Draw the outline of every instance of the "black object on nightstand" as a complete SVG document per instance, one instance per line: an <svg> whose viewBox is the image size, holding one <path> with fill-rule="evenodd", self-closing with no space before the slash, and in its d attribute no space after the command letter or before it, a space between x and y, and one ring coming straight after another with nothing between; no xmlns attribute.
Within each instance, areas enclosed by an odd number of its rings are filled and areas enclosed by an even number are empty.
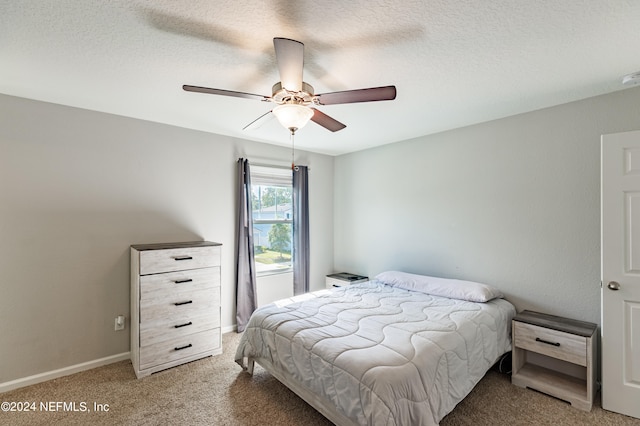
<svg viewBox="0 0 640 426"><path fill-rule="evenodd" d="M344 286L368 281L368 277L349 273L343 272L331 274L326 276L326 287L329 288L336 287L340 287Z"/></svg>

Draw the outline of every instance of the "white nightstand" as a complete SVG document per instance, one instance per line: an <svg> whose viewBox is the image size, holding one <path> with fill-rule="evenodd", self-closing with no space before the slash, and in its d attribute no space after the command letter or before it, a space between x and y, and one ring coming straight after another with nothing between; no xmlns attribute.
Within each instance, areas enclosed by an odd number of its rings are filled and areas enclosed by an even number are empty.
<svg viewBox="0 0 640 426"><path fill-rule="evenodd" d="M342 272L331 274L326 276L326 287L329 288L336 287L340 287L344 286L368 281L368 277Z"/></svg>
<svg viewBox="0 0 640 426"><path fill-rule="evenodd" d="M597 364L596 345L596 324L524 310L512 320L513 356L512 383L518 386L531 388L569 402L575 407L587 411L591 410L596 390L596 368Z"/></svg>

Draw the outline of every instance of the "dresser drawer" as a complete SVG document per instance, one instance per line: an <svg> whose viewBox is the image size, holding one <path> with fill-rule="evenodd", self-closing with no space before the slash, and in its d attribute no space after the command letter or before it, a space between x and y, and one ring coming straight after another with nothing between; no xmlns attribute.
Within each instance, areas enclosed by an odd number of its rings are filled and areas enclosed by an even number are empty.
<svg viewBox="0 0 640 426"><path fill-rule="evenodd" d="M220 246L207 246L205 247L195 247L177 248L157 250L145 250L139 252L140 275L152 274L202 268L220 266Z"/></svg>
<svg viewBox="0 0 640 426"><path fill-rule="evenodd" d="M210 288L220 287L220 267L208 268L165 273L161 274L147 275L140 277L140 300L164 298L181 293L189 293Z"/></svg>
<svg viewBox="0 0 640 426"><path fill-rule="evenodd" d="M173 340L161 342L140 348L140 368L143 369L153 367L183 358L214 350L220 347L220 328L178 337Z"/></svg>
<svg viewBox="0 0 640 426"><path fill-rule="evenodd" d="M520 322L514 322L514 345L518 348L520 348L566 361L575 364L583 366L587 366L587 343L585 337L543 327Z"/></svg>
<svg viewBox="0 0 640 426"><path fill-rule="evenodd" d="M186 294L170 294L165 297L156 299L144 300L140 300L140 323L151 322L167 319L178 321L189 320L190 318L211 312L218 312L220 304L220 291L218 286L212 288L196 291Z"/></svg>
<svg viewBox="0 0 640 426"><path fill-rule="evenodd" d="M180 320L170 319L164 319L160 321L149 322L145 322L140 325L140 346L148 346L160 342L174 340L180 337L220 327L220 315L218 311L198 316L193 316L187 319Z"/></svg>

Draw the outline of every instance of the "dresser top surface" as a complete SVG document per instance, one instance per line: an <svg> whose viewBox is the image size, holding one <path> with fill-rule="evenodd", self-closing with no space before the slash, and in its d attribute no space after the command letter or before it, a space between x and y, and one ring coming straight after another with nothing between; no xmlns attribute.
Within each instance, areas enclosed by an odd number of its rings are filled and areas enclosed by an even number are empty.
<svg viewBox="0 0 640 426"><path fill-rule="evenodd" d="M597 329L597 325L593 323L576 320L563 317L546 314L525 310L514 317L514 321L517 321L569 333L586 337L592 336Z"/></svg>
<svg viewBox="0 0 640 426"><path fill-rule="evenodd" d="M139 251L154 250L174 249L179 248L195 248L200 247L221 246L221 243L206 241L193 241L191 242L184 242L162 243L143 244L139 244L131 245L131 249L132 248Z"/></svg>

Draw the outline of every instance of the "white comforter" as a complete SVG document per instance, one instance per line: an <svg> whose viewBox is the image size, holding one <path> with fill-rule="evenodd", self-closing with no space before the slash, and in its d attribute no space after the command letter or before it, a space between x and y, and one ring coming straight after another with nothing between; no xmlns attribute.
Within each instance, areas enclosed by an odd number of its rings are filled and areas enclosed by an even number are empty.
<svg viewBox="0 0 640 426"><path fill-rule="evenodd" d="M244 367L245 358L264 359L287 376L296 380L311 392L324 398L336 407L336 411L362 425L435 425L466 396L502 354L510 350L510 320L516 314L514 306L502 298L484 303L476 303L436 296L371 282L306 294L262 307L253 314L237 348L236 361Z"/></svg>

